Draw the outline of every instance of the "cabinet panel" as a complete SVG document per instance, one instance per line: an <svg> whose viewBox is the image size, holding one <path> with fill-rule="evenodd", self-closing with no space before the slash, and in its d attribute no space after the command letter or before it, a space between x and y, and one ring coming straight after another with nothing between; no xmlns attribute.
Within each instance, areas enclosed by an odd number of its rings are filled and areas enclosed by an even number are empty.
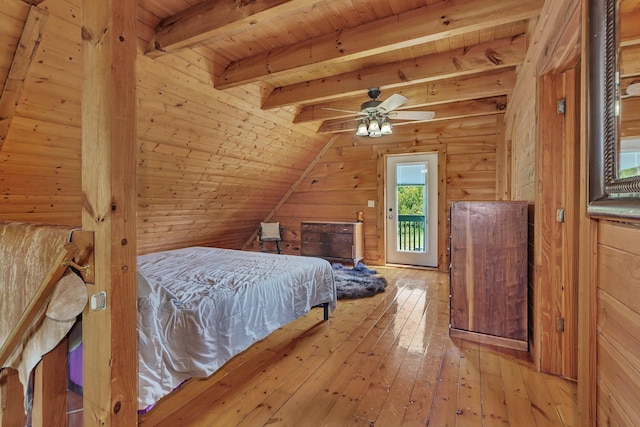
<svg viewBox="0 0 640 427"><path fill-rule="evenodd" d="M451 258L450 281L451 292L450 310L451 334L478 334L472 339L484 341L519 349L526 349L527 337L527 202L454 202L451 207Z"/></svg>
<svg viewBox="0 0 640 427"><path fill-rule="evenodd" d="M331 259L346 260L356 263L363 258L362 223L337 223L315 222L303 222L301 225L301 255L308 256L314 256Z"/></svg>

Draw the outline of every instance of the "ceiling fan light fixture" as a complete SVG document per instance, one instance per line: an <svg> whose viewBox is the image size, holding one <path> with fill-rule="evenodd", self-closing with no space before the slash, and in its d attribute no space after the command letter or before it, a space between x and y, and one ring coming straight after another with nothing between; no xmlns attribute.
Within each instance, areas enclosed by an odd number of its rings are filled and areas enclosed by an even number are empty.
<svg viewBox="0 0 640 427"><path fill-rule="evenodd" d="M368 136L369 132L368 131L367 125L365 121L366 120L362 120L358 126L358 128L356 134L358 136Z"/></svg>
<svg viewBox="0 0 640 427"><path fill-rule="evenodd" d="M383 136L382 135L381 131L377 130L369 133L369 137L373 137L374 138L379 137Z"/></svg>
<svg viewBox="0 0 640 427"><path fill-rule="evenodd" d="M381 134L384 135L388 135L392 133L392 130L390 122L385 118L382 122L380 129Z"/></svg>
<svg viewBox="0 0 640 427"><path fill-rule="evenodd" d="M368 128L368 133L369 131L370 136L372 136L371 134L376 132L380 132L380 125L377 119L373 118L375 119L370 120Z"/></svg>

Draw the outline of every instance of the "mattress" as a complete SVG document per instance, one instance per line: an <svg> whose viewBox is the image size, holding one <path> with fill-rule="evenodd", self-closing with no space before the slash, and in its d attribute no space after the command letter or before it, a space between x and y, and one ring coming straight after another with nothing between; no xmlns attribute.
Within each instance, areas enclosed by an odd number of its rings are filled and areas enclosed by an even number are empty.
<svg viewBox="0 0 640 427"><path fill-rule="evenodd" d="M336 291L331 266L327 261L317 258L202 247L192 247L138 256L138 284L139 410L147 410L188 378L209 376L231 358L277 329L307 313L314 306L328 302L332 311L336 306Z"/></svg>

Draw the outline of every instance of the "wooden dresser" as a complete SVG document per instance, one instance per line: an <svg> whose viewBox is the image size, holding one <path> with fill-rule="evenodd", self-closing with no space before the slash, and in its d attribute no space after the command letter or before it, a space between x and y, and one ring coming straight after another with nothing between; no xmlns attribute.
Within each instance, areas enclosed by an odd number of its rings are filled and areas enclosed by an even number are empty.
<svg viewBox="0 0 640 427"><path fill-rule="evenodd" d="M527 220L527 202L455 202L451 204L450 223L450 246L451 254L450 277L450 336L521 350L528 350L527 329Z"/></svg>
<svg viewBox="0 0 640 427"><path fill-rule="evenodd" d="M363 224L359 222L301 222L301 255L306 256L312 256L336 260L352 262L354 265L363 258L364 253L363 236Z"/></svg>

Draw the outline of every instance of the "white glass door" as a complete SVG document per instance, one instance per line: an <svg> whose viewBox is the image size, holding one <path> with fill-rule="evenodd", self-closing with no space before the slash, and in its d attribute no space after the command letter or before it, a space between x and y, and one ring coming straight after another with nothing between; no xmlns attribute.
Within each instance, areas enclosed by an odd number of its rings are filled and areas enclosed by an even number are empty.
<svg viewBox="0 0 640 427"><path fill-rule="evenodd" d="M438 217L438 194L437 153L388 156L386 163L386 204L385 208L386 226L386 257L388 263L424 266L437 267L438 257L437 231Z"/></svg>

